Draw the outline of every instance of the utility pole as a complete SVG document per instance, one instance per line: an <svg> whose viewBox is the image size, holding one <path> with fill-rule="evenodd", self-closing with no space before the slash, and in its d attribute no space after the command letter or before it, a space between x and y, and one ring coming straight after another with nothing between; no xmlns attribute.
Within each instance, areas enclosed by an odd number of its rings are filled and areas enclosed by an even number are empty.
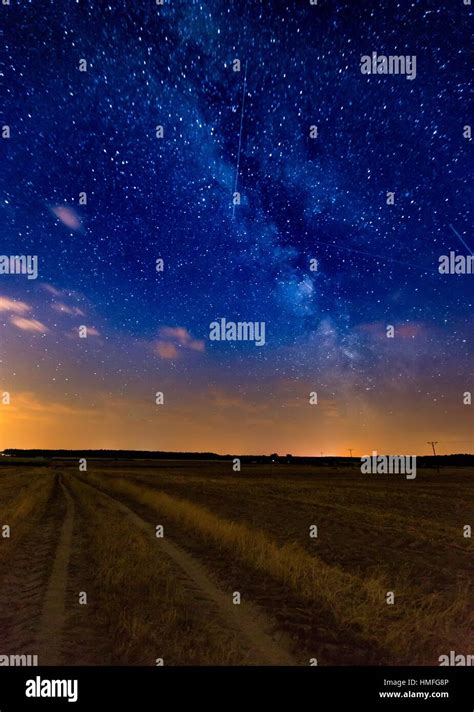
<svg viewBox="0 0 474 712"><path fill-rule="evenodd" d="M435 445L438 444L438 441L427 441L427 444L431 444L433 450L433 454L436 459L436 454ZM435 460L437 472L439 473L440 472L439 465Z"/></svg>
<svg viewBox="0 0 474 712"><path fill-rule="evenodd" d="M354 466L353 462L352 461L352 456L353 450L352 448L348 448L349 453L350 451L351 464L351 468L355 467Z"/></svg>

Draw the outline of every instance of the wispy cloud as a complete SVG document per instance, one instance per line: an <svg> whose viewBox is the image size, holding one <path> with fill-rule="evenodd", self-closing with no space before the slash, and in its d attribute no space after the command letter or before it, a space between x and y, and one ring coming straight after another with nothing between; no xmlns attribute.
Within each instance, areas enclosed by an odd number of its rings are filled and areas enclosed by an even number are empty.
<svg viewBox="0 0 474 712"><path fill-rule="evenodd" d="M101 334L99 330L94 327L87 327L87 332L88 336L100 336Z"/></svg>
<svg viewBox="0 0 474 712"><path fill-rule="evenodd" d="M65 416L72 416L77 415L81 417L87 417L87 421L95 416L100 417L102 416L89 407L81 407L76 404L64 403L46 398L31 391L19 391L14 394L11 404L8 409L9 418L9 422L17 420L34 421L43 420L53 418L58 418L65 422ZM0 410L0 418L4 413L6 409Z"/></svg>
<svg viewBox="0 0 474 712"><path fill-rule="evenodd" d="M77 307L72 307L67 305L62 302L56 302L51 304L51 308L57 312L66 314L72 316L83 316L85 315L83 311Z"/></svg>
<svg viewBox="0 0 474 712"><path fill-rule="evenodd" d="M155 342L155 351L161 358L166 359L172 360L178 357L178 350L177 346L171 343L159 340Z"/></svg>
<svg viewBox="0 0 474 712"><path fill-rule="evenodd" d="M172 360L179 357L181 349L187 349L202 352L205 350L205 342L202 340L194 339L185 327L170 327L166 326L161 328L159 334L159 338L154 343L154 348L157 354L163 359Z"/></svg>
<svg viewBox="0 0 474 712"><path fill-rule="evenodd" d="M97 337L101 336L101 332L93 326L88 326L84 324L80 327L85 326L87 330L87 337L93 336ZM79 331L77 326L67 333L68 338L73 338L75 339L79 337Z"/></svg>
<svg viewBox="0 0 474 712"><path fill-rule="evenodd" d="M11 323L19 329L25 331L35 332L40 333L45 333L50 330L41 322L35 319L32 319L16 316L11 317Z"/></svg>
<svg viewBox="0 0 474 712"><path fill-rule="evenodd" d="M62 296L63 293L58 289L52 285L48 284L42 284L41 287L46 291L55 296Z"/></svg>
<svg viewBox="0 0 474 712"><path fill-rule="evenodd" d="M419 337L427 336L428 332L427 327L422 322L413 322L411 323L394 323L394 334L396 338L407 339L413 339ZM367 335L374 340L385 341L387 334L387 323L378 321L360 324L358 325L357 330L363 334Z"/></svg>
<svg viewBox="0 0 474 712"><path fill-rule="evenodd" d="M7 312L17 314L24 314L31 310L31 306L26 303L22 301L14 300L4 296L0 296L0 312Z"/></svg>
<svg viewBox="0 0 474 712"><path fill-rule="evenodd" d="M68 228L73 231L78 231L82 230L82 223L80 217L73 208L65 205L58 206L50 207L51 212Z"/></svg>

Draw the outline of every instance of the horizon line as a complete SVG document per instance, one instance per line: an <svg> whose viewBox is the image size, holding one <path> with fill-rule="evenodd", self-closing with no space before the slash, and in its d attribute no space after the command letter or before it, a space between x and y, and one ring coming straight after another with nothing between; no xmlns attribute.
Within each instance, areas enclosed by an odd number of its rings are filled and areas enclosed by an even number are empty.
<svg viewBox="0 0 474 712"><path fill-rule="evenodd" d="M379 452L374 450L370 454L354 455L321 454L317 455L294 455L290 453L281 454L276 452L266 454L264 453L222 453L211 451L177 450L154 450L126 448L35 448L7 447L0 451L1 456L9 451L28 452L43 452L47 453L62 452L87 453L87 452L140 453L175 455L210 455L221 458L244 457L261 457L270 458L275 456L279 458L320 459L334 458L347 459L357 459L375 456L438 458L442 457L474 456L473 452L455 452L443 454L407 455L400 453Z"/></svg>

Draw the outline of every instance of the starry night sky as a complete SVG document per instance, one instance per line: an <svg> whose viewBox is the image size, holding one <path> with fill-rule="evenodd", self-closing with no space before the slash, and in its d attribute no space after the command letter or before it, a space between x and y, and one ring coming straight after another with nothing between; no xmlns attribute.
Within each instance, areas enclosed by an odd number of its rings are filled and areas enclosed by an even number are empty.
<svg viewBox="0 0 474 712"><path fill-rule="evenodd" d="M440 452L473 452L472 408L463 404L463 392L472 391L473 275L439 275L438 257L451 251L469 254L455 230L472 250L472 141L463 137L463 126L473 123L469 95L472 9L459 0L384 2L321 0L316 7L307 2L194 0L87 2L70 0L13 2L0 8L4 65L1 124L10 126L11 138L1 140L1 255L39 255L39 277L0 275L1 389L11 392L12 405L0 409L2 447L105 447L307 454L381 451L416 454L430 451L427 440L438 439ZM209 322L219 319L266 322L266 345L209 342ZM417 77L361 74L360 56L373 53L417 56ZM232 206L236 177L242 205ZM80 324L91 328L87 339L77 338ZM164 391L165 405L155 405L155 392ZM310 391L318 392L318 406L308 404ZM395 325L395 339L386 338L386 325ZM309 126L318 126L318 139L309 138ZM165 260L162 274L154 269L157 258ZM387 205L387 191L395 192L395 205ZM318 259L318 272L310 272L310 259ZM87 59L87 72L78 71L80 59ZM156 138L156 125L164 126L164 138ZM232 71L235 58L241 60L241 72ZM79 193L87 193L87 205L79 205Z"/></svg>

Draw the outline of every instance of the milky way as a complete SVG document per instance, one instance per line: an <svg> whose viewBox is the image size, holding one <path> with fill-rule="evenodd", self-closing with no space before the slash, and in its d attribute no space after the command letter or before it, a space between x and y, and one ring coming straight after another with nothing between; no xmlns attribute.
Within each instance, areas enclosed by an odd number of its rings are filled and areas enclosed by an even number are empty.
<svg viewBox="0 0 474 712"><path fill-rule="evenodd" d="M39 278L0 275L0 320L3 325L1 387L17 394L18 410L2 446L30 445L19 436L21 417L34 432L35 413L50 410L34 446L109 446L256 451L343 452L348 446L426 449L426 438L439 437L444 451L472 451L472 409L463 403L463 394L472 389L472 275L440 275L437 261L452 250L467 256L472 248L472 141L465 135L472 118L468 101L471 8L458 2L227 2L69 2L63 1L1 6L5 45L2 124L10 127L10 138L0 141L2 168L1 254L38 255ZM209 325L217 319L266 323L266 344L209 341ZM361 57L371 54L416 57L416 76L362 73ZM78 443L77 422L93 419L94 408L101 414L101 429ZM160 388L170 409L155 415L153 398ZM86 344L76 337L80 324L92 328ZM318 412L308 404L310 390L320 395ZM116 408L121 420L102 420Z"/></svg>

